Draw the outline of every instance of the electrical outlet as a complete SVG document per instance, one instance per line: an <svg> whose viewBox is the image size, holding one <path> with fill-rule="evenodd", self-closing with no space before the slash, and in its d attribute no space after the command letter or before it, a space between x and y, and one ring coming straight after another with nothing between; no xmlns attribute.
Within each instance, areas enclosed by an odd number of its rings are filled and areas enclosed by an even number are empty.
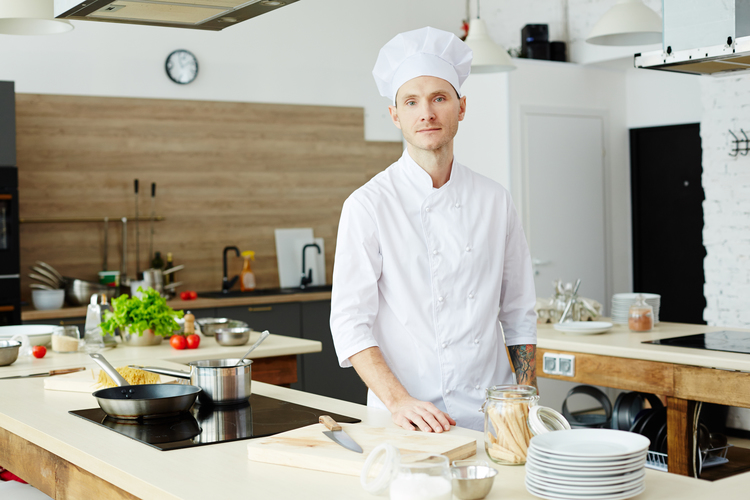
<svg viewBox="0 0 750 500"><path fill-rule="evenodd" d="M550 353L545 353L543 357L543 372L549 374L555 375L559 374L559 355Z"/></svg>
<svg viewBox="0 0 750 500"><path fill-rule="evenodd" d="M558 354L558 362L559 374L563 376L572 377L575 375L575 355Z"/></svg>

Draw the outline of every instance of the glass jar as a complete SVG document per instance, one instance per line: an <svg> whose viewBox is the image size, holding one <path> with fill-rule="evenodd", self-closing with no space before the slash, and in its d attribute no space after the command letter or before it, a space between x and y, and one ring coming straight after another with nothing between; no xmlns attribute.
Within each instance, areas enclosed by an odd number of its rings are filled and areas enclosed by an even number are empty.
<svg viewBox="0 0 750 500"><path fill-rule="evenodd" d="M52 332L51 344L52 350L57 353L63 353L76 352L78 351L81 338L78 326L59 326L54 328Z"/></svg>
<svg viewBox="0 0 750 500"><path fill-rule="evenodd" d="M654 324L653 309L649 304L647 304L643 296L639 294L636 298L635 302L629 307L628 322L629 330L636 332L646 332L651 330Z"/></svg>
<svg viewBox="0 0 750 500"><path fill-rule="evenodd" d="M532 386L518 385L499 385L487 388L485 401L482 407L485 415L485 430L484 435L485 449L489 457L496 463L504 465L525 465L528 446L532 435L528 423L529 409L538 403L537 389Z"/></svg>
<svg viewBox="0 0 750 500"><path fill-rule="evenodd" d="M395 476L390 484L390 500L452 500L452 481L448 457L441 455L433 455L426 458L422 454L401 455L396 471Z"/></svg>

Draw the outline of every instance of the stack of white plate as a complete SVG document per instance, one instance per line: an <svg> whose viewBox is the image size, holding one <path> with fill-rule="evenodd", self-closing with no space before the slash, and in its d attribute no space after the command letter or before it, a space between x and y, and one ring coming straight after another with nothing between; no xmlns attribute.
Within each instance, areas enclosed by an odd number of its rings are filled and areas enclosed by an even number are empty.
<svg viewBox="0 0 750 500"><path fill-rule="evenodd" d="M647 438L630 432L606 429L575 429L545 433L532 438L528 449L525 484L528 491L538 497L550 500L571 500L584 498L588 500L623 500L637 495L645 491L645 463L650 442Z"/></svg>
<svg viewBox="0 0 750 500"><path fill-rule="evenodd" d="M648 293L619 293L613 295L612 300L611 316L614 323L621 324L628 324L628 315L630 306L635 302L638 295L642 295L648 305L652 306L654 317L654 324L658 324L659 320L660 294Z"/></svg>

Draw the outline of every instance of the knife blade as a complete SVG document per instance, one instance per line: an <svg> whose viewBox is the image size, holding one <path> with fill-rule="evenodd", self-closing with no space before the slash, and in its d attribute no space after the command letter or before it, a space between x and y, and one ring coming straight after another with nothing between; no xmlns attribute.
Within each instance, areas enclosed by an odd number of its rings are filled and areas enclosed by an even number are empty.
<svg viewBox="0 0 750 500"><path fill-rule="evenodd" d="M334 419L327 415L319 416L319 422L326 426L329 430L322 433L338 444L352 451L359 453L363 453L362 449L342 428Z"/></svg>
<svg viewBox="0 0 750 500"><path fill-rule="evenodd" d="M64 374L77 372L87 369L84 367L79 367L77 368L65 369L57 370L53 370L46 372L32 374L20 375L4 377L0 377L0 380L11 379L25 378L32 377L39 377L59 375Z"/></svg>

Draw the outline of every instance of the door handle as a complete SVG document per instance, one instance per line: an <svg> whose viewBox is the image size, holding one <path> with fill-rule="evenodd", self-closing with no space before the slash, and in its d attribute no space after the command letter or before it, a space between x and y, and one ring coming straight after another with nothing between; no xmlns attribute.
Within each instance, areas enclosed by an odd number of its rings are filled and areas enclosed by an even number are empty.
<svg viewBox="0 0 750 500"><path fill-rule="evenodd" d="M272 306L265 306L263 307L249 307L248 310L250 312L263 312L272 311Z"/></svg>
<svg viewBox="0 0 750 500"><path fill-rule="evenodd" d="M532 268L535 276L540 274L538 269L537 268L541 266L546 266L552 264L552 260L544 260L533 258L532 259Z"/></svg>

